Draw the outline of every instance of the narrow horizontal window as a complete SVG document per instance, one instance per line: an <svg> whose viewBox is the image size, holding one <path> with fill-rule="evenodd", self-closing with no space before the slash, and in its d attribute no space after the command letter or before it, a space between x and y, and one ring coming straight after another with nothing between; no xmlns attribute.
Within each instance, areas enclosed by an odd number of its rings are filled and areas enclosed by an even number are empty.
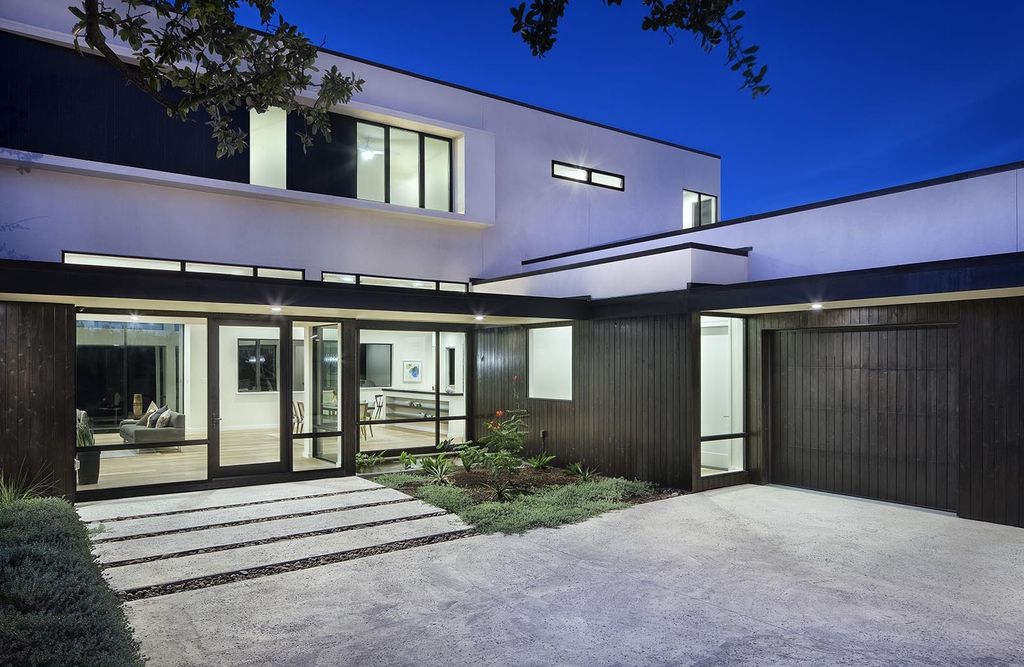
<svg viewBox="0 0 1024 667"><path fill-rule="evenodd" d="M356 275L352 274L335 273L327 272L322 272L322 282L349 284L356 284L357 280Z"/></svg>
<svg viewBox="0 0 1024 667"><path fill-rule="evenodd" d="M253 268L248 266L194 262L185 262L185 272L245 276L249 277L253 276Z"/></svg>
<svg viewBox="0 0 1024 667"><path fill-rule="evenodd" d="M296 269L288 269L261 267L256 267L256 273L257 277L266 278L272 278L296 280L304 280L304 271Z"/></svg>
<svg viewBox="0 0 1024 667"><path fill-rule="evenodd" d="M590 168L552 160L552 177L574 181L621 191L624 190L624 176Z"/></svg>
<svg viewBox="0 0 1024 667"><path fill-rule="evenodd" d="M113 268L140 269L168 271L181 271L182 267L181 261L94 254L66 252L63 257L63 263L68 264L109 267Z"/></svg>
<svg viewBox="0 0 1024 667"><path fill-rule="evenodd" d="M553 162L552 172L554 176L562 178L584 182L588 182L589 178L589 174L586 169L556 162Z"/></svg>
<svg viewBox="0 0 1024 667"><path fill-rule="evenodd" d="M359 280L360 284L365 285L419 289L424 289L435 290L437 287L434 281L411 279L369 276L360 276Z"/></svg>

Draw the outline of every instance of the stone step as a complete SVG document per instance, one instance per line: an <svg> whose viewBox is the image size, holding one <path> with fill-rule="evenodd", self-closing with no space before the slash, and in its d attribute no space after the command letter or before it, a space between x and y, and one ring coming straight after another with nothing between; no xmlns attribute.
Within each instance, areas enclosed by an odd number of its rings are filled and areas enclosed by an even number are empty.
<svg viewBox="0 0 1024 667"><path fill-rule="evenodd" d="M419 501L414 501L388 505L358 508L346 511L281 519L257 523L177 533L95 544L94 551L102 564L163 556L192 550L218 547L267 539L283 538L312 531L327 530L369 523L420 516L439 512L438 508ZM160 567L160 562L153 562L153 567Z"/></svg>
<svg viewBox="0 0 1024 667"><path fill-rule="evenodd" d="M248 547L173 558L165 560L107 568L103 573L113 588L124 591L137 588L167 584L188 579L240 571L265 565L279 564L301 559L376 546L392 542L462 531L468 527L453 514L368 528L295 539Z"/></svg>
<svg viewBox="0 0 1024 667"><path fill-rule="evenodd" d="M82 521L91 522L111 521L120 517L141 516L166 512L184 511L267 500L273 500L380 487L375 483L359 477L343 477L295 482L239 487L89 502L75 504Z"/></svg>
<svg viewBox="0 0 1024 667"><path fill-rule="evenodd" d="M303 498L295 500L283 500L266 504L231 507L193 512L101 523L103 530L94 536L94 540L101 543L107 540L167 531L178 531L196 529L232 522L258 520L299 513L361 506L371 504L409 499L407 495L392 489L378 489L320 497Z"/></svg>

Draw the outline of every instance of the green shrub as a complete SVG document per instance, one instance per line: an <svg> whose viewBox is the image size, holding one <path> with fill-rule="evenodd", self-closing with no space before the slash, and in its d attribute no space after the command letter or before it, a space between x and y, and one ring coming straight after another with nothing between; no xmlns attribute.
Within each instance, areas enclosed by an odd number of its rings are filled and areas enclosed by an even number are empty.
<svg viewBox="0 0 1024 667"><path fill-rule="evenodd" d="M579 482L585 482L593 480L600 473L597 469L584 466L580 461L569 465L565 470L565 473L573 477Z"/></svg>
<svg viewBox="0 0 1024 667"><path fill-rule="evenodd" d="M397 472L395 473L389 473L373 477L372 481L385 486L396 489L410 484L423 483L428 481L424 475L416 473Z"/></svg>
<svg viewBox="0 0 1024 667"><path fill-rule="evenodd" d="M555 460L556 456L545 453L540 454L526 459L526 463L535 469L540 470L549 468L552 462Z"/></svg>
<svg viewBox="0 0 1024 667"><path fill-rule="evenodd" d="M357 452L355 456L355 460L357 472L361 472L370 470L376 467L381 462L384 457L384 452L380 452L373 454L368 454L361 452Z"/></svg>
<svg viewBox="0 0 1024 667"><path fill-rule="evenodd" d="M399 458L403 466L403 470L408 470L412 468L416 465L417 460L416 456L406 451L401 451Z"/></svg>
<svg viewBox="0 0 1024 667"><path fill-rule="evenodd" d="M421 459L421 468L431 484L450 485L451 481L450 475L451 471L451 464L443 454L439 454L433 457L425 456Z"/></svg>
<svg viewBox="0 0 1024 667"><path fill-rule="evenodd" d="M537 527L552 527L581 521L607 511L624 507L626 498L650 495L653 489L649 484L616 478L581 482L577 484L545 488L529 495L522 495L509 502L486 502L470 506L458 512L461 518L483 532L519 533Z"/></svg>
<svg viewBox="0 0 1024 667"><path fill-rule="evenodd" d="M38 475L32 476L23 469L17 474L6 474L0 470L0 506L20 500L34 498L43 496L50 487L52 482L52 477L48 475Z"/></svg>
<svg viewBox="0 0 1024 667"><path fill-rule="evenodd" d="M70 504L58 498L18 499L0 507L0 663L29 666L58 665L101 665L114 667L139 665L143 662L118 598L105 582L91 553L87 531Z"/></svg>
<svg viewBox="0 0 1024 667"><path fill-rule="evenodd" d="M416 495L428 503L451 512L461 513L473 504L474 500L467 491L458 487L427 484L418 489Z"/></svg>

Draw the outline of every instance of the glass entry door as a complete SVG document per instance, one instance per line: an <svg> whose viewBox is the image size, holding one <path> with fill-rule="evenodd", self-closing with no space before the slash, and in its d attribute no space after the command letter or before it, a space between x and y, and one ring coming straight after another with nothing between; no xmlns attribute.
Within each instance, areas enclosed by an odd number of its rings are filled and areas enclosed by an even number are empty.
<svg viewBox="0 0 1024 667"><path fill-rule="evenodd" d="M255 320L251 323L211 320L209 330L209 462L211 477L281 471L286 469L285 450L288 434L282 427L288 413L285 391L290 391L290 380L295 352L289 326Z"/></svg>

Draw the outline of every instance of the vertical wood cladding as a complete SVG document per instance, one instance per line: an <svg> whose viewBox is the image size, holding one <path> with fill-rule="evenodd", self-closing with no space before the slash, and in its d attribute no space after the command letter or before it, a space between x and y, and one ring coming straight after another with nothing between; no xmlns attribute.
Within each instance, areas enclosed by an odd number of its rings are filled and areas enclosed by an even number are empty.
<svg viewBox="0 0 1024 667"><path fill-rule="evenodd" d="M752 480L816 486L839 492L954 509L963 517L1024 527L1024 455L1024 386L1024 298L997 299L759 315L748 319L749 462ZM799 472L784 457L797 455L792 446L777 441L789 432L818 441L817 452L805 451ZM784 470L770 464L779 457ZM765 395L783 393L781 399Z"/></svg>
<svg viewBox="0 0 1024 667"><path fill-rule="evenodd" d="M286 159L287 189L344 197L355 198L357 194L357 179L356 122L354 118L337 114L330 114L331 141L327 142L318 134L312 146L304 148L296 133L305 130L305 121L294 113L287 116L287 142Z"/></svg>
<svg viewBox="0 0 1024 667"><path fill-rule="evenodd" d="M955 327L904 327L860 330L787 330L771 334L771 466L773 481L778 483L948 510L956 508L958 406L956 400L958 351Z"/></svg>
<svg viewBox="0 0 1024 667"><path fill-rule="evenodd" d="M695 397L695 364L691 340L695 327L691 316L656 316L648 317L582 321L573 323L573 401L527 399L526 328L516 327L485 329L477 334L476 414L478 434L497 409L515 408L517 391L520 405L531 412L527 450L534 454L546 449L563 463L582 461L608 474L639 478L690 490L691 486L691 461L699 412L691 403Z"/></svg>
<svg viewBox="0 0 1024 667"><path fill-rule="evenodd" d="M0 31L0 146L32 153L48 154L239 182L249 182L248 154L217 159L216 145L201 114L186 123L169 118L163 108L136 87L126 84L124 77L98 56L78 53L72 49ZM237 111L236 123L248 128L248 110Z"/></svg>
<svg viewBox="0 0 1024 667"><path fill-rule="evenodd" d="M75 475L73 466L75 437L74 379L75 369L75 320L73 307L67 305L0 302L0 470L5 475L50 482L54 493L74 497Z"/></svg>

